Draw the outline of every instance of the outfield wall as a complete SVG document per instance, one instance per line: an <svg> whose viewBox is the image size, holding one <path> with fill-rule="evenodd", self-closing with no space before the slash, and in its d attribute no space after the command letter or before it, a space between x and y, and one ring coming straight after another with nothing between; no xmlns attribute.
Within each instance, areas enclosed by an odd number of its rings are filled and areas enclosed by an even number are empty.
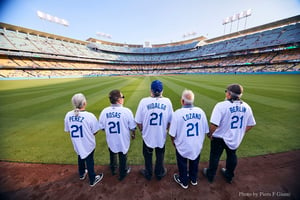
<svg viewBox="0 0 300 200"><path fill-rule="evenodd" d="M267 74L300 74L300 71L294 71L290 72L240 72L236 73L232 72L224 73L218 72L214 73L200 72L196 73L198 72L188 73L189 72L180 73L166 73L156 74L157 73L150 74L144 74L140 73L127 75L124 76L148 76L167 75L185 75L183 74L192 75L216 75L234 75L232 74L239 75L247 75L252 74L250 75ZM111 74L109 75L88 75L68 76L51 76L31 77L13 77L9 78L5 77L0 77L0 81L3 80L24 80L45 79L49 79L68 78L88 78L95 77L114 76L123 76L125 75L115 74Z"/></svg>

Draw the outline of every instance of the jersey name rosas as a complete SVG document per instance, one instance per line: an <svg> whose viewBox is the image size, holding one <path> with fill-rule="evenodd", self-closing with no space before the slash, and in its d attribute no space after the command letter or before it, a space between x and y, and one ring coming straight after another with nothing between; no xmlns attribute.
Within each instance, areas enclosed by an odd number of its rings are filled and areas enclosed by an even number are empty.
<svg viewBox="0 0 300 200"><path fill-rule="evenodd" d="M109 112L107 113L106 114L106 118L120 118L121 114L122 113L116 112Z"/></svg>
<svg viewBox="0 0 300 200"><path fill-rule="evenodd" d="M197 113L188 113L183 116L182 117L184 121L186 121L192 119L199 119L200 121L201 117L201 114Z"/></svg>
<svg viewBox="0 0 300 200"><path fill-rule="evenodd" d="M70 116L69 118L69 122L81 122L82 123L84 119L84 117L78 116Z"/></svg>
<svg viewBox="0 0 300 200"><path fill-rule="evenodd" d="M234 107L230 107L229 109L231 113L240 112L241 112L245 113L246 111L246 107L242 106L232 106Z"/></svg>
<svg viewBox="0 0 300 200"><path fill-rule="evenodd" d="M166 105L165 104L155 103L151 103L147 105L147 109L149 110L158 108L157 109L167 110L166 109Z"/></svg>

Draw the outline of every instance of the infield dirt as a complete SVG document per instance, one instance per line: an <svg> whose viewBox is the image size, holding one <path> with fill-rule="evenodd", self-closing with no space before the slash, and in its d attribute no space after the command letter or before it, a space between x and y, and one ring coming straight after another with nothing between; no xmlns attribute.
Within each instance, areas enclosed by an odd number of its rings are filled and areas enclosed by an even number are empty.
<svg viewBox="0 0 300 200"><path fill-rule="evenodd" d="M287 152L246 158L239 158L236 171L236 175L232 184L226 183L219 170L214 181L211 185L201 173L202 169L208 166L208 162L200 162L199 171L199 178L197 186L190 185L186 190L180 187L173 179L173 174L177 172L177 165L166 165L168 172L165 178L159 181L154 178L150 181L146 180L138 171L144 166L131 166L131 173L123 181L119 181L117 176L111 176L108 166L95 166L96 172L104 172L104 179L93 188L89 186L88 180L80 181L77 172L77 165L32 164L24 163L4 162L0 162L0 200L12 199L16 200L21 199L56 199L101 199L105 200L114 199L122 200L137 199L149 200L188 199L230 200L241 199L261 199L265 200L270 199L300 199L300 175L299 171L300 167L300 150ZM225 166L225 162L221 161L219 165L219 169Z"/></svg>

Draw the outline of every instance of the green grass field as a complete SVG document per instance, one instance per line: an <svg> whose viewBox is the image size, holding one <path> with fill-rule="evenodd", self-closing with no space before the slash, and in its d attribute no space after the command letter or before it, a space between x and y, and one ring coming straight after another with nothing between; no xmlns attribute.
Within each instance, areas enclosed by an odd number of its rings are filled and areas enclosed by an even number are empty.
<svg viewBox="0 0 300 200"><path fill-rule="evenodd" d="M169 97L173 104L174 110L180 108L180 97L183 89L192 89L195 94L195 105L201 107L206 112L208 120L215 104L225 98L224 90L227 85L233 83L241 83L244 87L243 100L250 104L253 110L257 124L245 137L238 151L238 157L245 157L300 149L300 100L300 75L179 75L177 76L167 76L107 77L76 79L53 79L31 80L0 81L0 160L27 162L71 164L77 164L77 157L73 149L69 134L63 131L64 117L67 111L72 110L71 97L76 93L81 92L86 95L88 103L87 110L94 113L98 117L103 108L109 106L108 93L114 89L120 89L125 96L125 106L130 108L134 114L141 98L149 96L151 80L160 79L164 84L164 96ZM95 164L108 164L109 160L108 151L104 132L100 131L96 137L97 145L95 153ZM142 147L142 140L139 132L137 132L137 138L132 142L128 155L128 164L143 164ZM166 147L165 162L170 164L176 163L175 152L168 136ZM210 145L207 137L201 155L201 161L208 161Z"/></svg>

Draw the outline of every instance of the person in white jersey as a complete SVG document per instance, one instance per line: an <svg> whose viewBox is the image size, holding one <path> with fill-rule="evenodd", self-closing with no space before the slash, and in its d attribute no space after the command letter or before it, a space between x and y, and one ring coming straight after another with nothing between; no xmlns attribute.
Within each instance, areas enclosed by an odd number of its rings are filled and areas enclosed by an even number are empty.
<svg viewBox="0 0 300 200"><path fill-rule="evenodd" d="M124 101L124 95L118 90L114 90L109 93L109 98L111 105L101 111L99 118L100 129L105 130L106 135L106 139L110 155L110 168L113 176L116 174L117 165L117 154L119 158L119 179L120 181L124 179L130 171L130 169L127 165L127 155L130 145L130 138L134 139L135 135L136 123L135 123L132 111L129 108L123 107Z"/></svg>
<svg viewBox="0 0 300 200"><path fill-rule="evenodd" d="M167 171L164 167L164 160L165 146L167 131L169 127L171 121L173 110L172 104L170 99L162 96L163 92L163 86L162 81L156 80L151 83L151 96L141 99L136 112L135 119L136 123L142 134L143 142L143 154L145 162L145 169L140 170L142 174L147 180L151 180L153 172L152 163L152 156L154 149L155 151L156 157L154 173L157 179L160 180L166 175Z"/></svg>
<svg viewBox="0 0 300 200"><path fill-rule="evenodd" d="M201 108L194 106L194 93L190 90L184 90L182 94L181 101L182 108L176 110L173 114L169 132L172 142L176 149L177 167L178 165L179 174L174 173L174 180L183 188L187 190L188 186L189 179L192 185L197 185L198 171L198 166L200 158L200 154L202 149L205 136L209 131L208 123L205 112Z"/></svg>
<svg viewBox="0 0 300 200"><path fill-rule="evenodd" d="M88 173L90 185L92 187L96 185L103 177L103 172L96 176L94 169L94 153L96 145L95 137L96 133L100 130L99 126L98 121L94 114L89 112L85 110L87 103L86 99L84 95L80 93L73 96L71 101L74 107L74 110L70 111L65 115L64 122L64 128L65 132L69 132L73 145L74 149L78 156L78 168L80 180L84 180Z"/></svg>
<svg viewBox="0 0 300 200"><path fill-rule="evenodd" d="M212 112L210 120L210 130L208 136L211 140L211 147L210 154L209 167L203 169L203 173L207 178L210 183L212 183L216 174L220 157L225 149L227 157L226 160L226 168L221 168L222 173L228 183L232 183L233 178L235 169L237 165L237 157L236 152L242 141L246 132L248 132L252 127L256 125L255 119L251 107L247 103L241 100L243 92L243 87L238 84L230 84L225 91L226 98L225 101L220 102L216 104Z"/></svg>

